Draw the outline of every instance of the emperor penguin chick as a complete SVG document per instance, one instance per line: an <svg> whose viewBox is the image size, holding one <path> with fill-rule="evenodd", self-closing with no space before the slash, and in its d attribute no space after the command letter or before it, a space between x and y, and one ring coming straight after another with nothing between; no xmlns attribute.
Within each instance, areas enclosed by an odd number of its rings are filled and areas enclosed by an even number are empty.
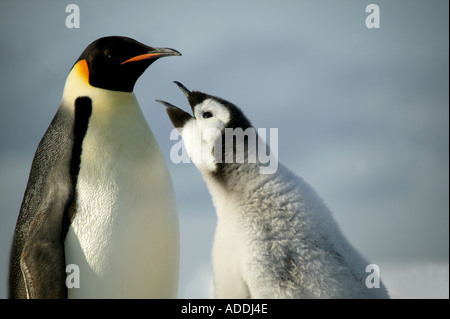
<svg viewBox="0 0 450 319"><path fill-rule="evenodd" d="M267 145L261 140L250 122L239 108L226 100L197 91L191 92L180 83L176 82L186 96L193 112L193 116L177 107L159 100L166 108L171 121L181 134L187 151L200 171L210 191L217 214L217 223L212 254L215 291L216 298L390 298L381 280L379 288L368 288L365 283L368 275L365 271L368 264L348 242L339 229L331 213L322 200L308 184L281 164L271 173L262 173L263 165L255 155L261 147L265 150Z"/></svg>

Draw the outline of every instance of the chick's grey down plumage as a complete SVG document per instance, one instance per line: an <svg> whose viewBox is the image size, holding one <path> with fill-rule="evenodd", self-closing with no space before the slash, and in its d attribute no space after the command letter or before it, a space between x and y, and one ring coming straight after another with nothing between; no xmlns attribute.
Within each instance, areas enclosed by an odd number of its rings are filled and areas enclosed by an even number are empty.
<svg viewBox="0 0 450 319"><path fill-rule="evenodd" d="M212 256L216 297L221 298L389 298L386 288L380 281L380 288L370 288L366 286L366 266L370 264L352 247L340 230L331 212L312 187L279 162L276 171L270 174L261 174L260 168L265 165L257 160L253 162L249 160L252 153L250 139L234 140L234 145L226 147L225 142L226 129L256 130L238 107L228 101L197 91L191 92L177 82L187 97L193 112L193 116L170 104L162 101L172 122L180 131L191 158L199 145L212 155L217 147L222 149L222 156L213 156L213 163L198 161L194 162L201 172L211 194L217 215L217 223ZM243 162L225 162L223 153L231 150L235 152L240 146L245 149ZM263 141L256 135L257 147L266 147ZM212 129L220 132L213 136L205 133ZM192 141L196 138L201 140L197 144Z"/></svg>

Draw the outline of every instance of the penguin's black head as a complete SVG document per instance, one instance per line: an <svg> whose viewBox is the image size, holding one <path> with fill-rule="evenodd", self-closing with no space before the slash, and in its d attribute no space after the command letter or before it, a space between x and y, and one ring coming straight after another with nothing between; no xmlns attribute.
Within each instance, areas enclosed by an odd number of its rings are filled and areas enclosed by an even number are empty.
<svg viewBox="0 0 450 319"><path fill-rule="evenodd" d="M74 66L84 60L86 62L88 75L89 85L104 89L117 91L132 92L136 81L149 66L160 57L181 55L178 51L167 48L154 48L143 44L131 38L114 36L100 38L93 42L85 49L76 62Z"/></svg>
<svg viewBox="0 0 450 319"><path fill-rule="evenodd" d="M202 122L207 120L214 123L207 126L215 126L218 128L241 128L244 130L252 126L252 125L240 108L228 101L219 97L211 95L198 91L189 91L184 85L176 81L175 82L185 95L192 109L193 116L177 107L170 104L164 101L158 100L157 101L165 106L170 119L176 128L181 128L189 119L193 118Z"/></svg>
<svg viewBox="0 0 450 319"><path fill-rule="evenodd" d="M217 178L219 178L224 169L234 170L230 165L233 163L241 163L248 162L250 151L254 152L257 148L250 148L249 145L255 146L256 136L256 132L251 123L239 107L228 101L218 97L197 91L189 91L185 86L178 82L175 82L187 98L192 110L192 115L173 105L164 101L156 100L165 106L168 115L173 125L181 134L187 152L193 161L202 173L211 173Z"/></svg>

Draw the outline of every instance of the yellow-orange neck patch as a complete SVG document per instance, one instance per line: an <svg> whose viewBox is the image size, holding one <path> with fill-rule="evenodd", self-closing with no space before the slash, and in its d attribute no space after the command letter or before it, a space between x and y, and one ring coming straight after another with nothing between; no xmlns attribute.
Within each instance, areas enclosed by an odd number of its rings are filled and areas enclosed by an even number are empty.
<svg viewBox="0 0 450 319"><path fill-rule="evenodd" d="M74 72L75 70L77 77L78 77L84 81L84 82L89 83L89 71L87 63L88 62L84 59L79 61L74 65L73 70Z"/></svg>

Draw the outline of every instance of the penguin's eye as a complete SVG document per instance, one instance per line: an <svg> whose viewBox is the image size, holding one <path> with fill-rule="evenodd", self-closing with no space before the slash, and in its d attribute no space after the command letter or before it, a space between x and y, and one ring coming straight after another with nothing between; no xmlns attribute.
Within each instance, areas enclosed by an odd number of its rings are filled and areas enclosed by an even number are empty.
<svg viewBox="0 0 450 319"><path fill-rule="evenodd" d="M107 54L106 57L107 60L112 60L112 55L111 54Z"/></svg>
<svg viewBox="0 0 450 319"><path fill-rule="evenodd" d="M203 118L206 119L213 117L213 114L210 112L204 112L203 114Z"/></svg>

